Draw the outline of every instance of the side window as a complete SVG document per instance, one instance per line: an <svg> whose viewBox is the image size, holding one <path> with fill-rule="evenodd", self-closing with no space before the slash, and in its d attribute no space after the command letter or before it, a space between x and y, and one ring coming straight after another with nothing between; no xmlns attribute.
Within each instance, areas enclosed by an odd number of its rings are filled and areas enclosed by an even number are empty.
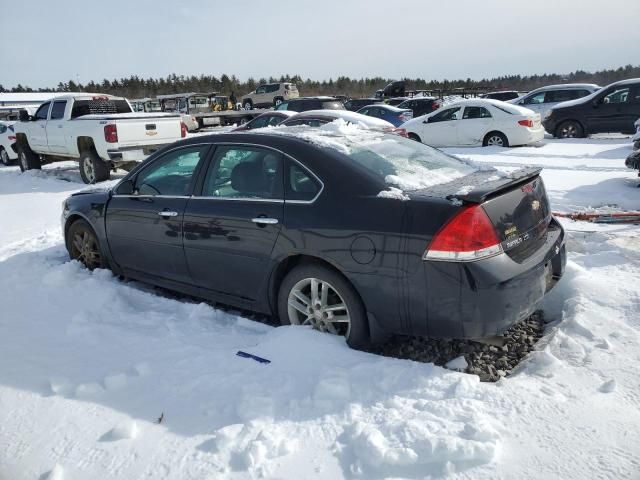
<svg viewBox="0 0 640 480"><path fill-rule="evenodd" d="M50 117L51 120L60 119L64 118L64 114L67 102L65 101L54 101Z"/></svg>
<svg viewBox="0 0 640 480"><path fill-rule="evenodd" d="M277 109L275 110L288 110L289 108L289 102L283 102L275 108Z"/></svg>
<svg viewBox="0 0 640 480"><path fill-rule="evenodd" d="M50 102L46 102L39 107L35 114L35 119L38 120L46 120L50 104Z"/></svg>
<svg viewBox="0 0 640 480"><path fill-rule="evenodd" d="M273 84L269 86L268 92L273 93L278 91L280 87L279 88L279 84Z"/></svg>
<svg viewBox="0 0 640 480"><path fill-rule="evenodd" d="M632 87L630 96L629 97L628 101L629 103L633 103L635 104L640 103L640 85L636 85Z"/></svg>
<svg viewBox="0 0 640 480"><path fill-rule="evenodd" d="M545 103L545 96L547 92L540 92L525 99L523 103L526 105L529 104L540 104Z"/></svg>
<svg viewBox="0 0 640 480"><path fill-rule="evenodd" d="M193 175L197 166L207 153L209 146L186 147L168 153L137 174L135 182L135 192L140 195L189 196Z"/></svg>
<svg viewBox="0 0 640 480"><path fill-rule="evenodd" d="M251 122L248 126L248 129L255 129L265 127L269 118L269 117L265 116L263 117L257 118Z"/></svg>
<svg viewBox="0 0 640 480"><path fill-rule="evenodd" d="M258 147L246 146L219 146L216 151L213 161L205 179L202 195L212 197L233 198L282 199L282 155L271 150Z"/></svg>
<svg viewBox="0 0 640 480"><path fill-rule="evenodd" d="M280 124L284 119L282 117L275 115L268 117L268 120L267 125L270 126L276 126Z"/></svg>
<svg viewBox="0 0 640 480"><path fill-rule="evenodd" d="M471 106L464 109L463 119L474 119L487 118L491 118L490 112L484 107Z"/></svg>
<svg viewBox="0 0 640 480"><path fill-rule="evenodd" d="M575 90L553 90L547 92L545 99L545 103L560 102L568 101L569 100L576 99Z"/></svg>
<svg viewBox="0 0 640 480"><path fill-rule="evenodd" d="M361 109L359 113L366 115L369 115L370 109L368 108L363 108L365 109Z"/></svg>
<svg viewBox="0 0 640 480"><path fill-rule="evenodd" d="M622 88L617 88L611 91L603 97L602 103L609 104L626 103L629 95L629 87L624 87Z"/></svg>
<svg viewBox="0 0 640 480"><path fill-rule="evenodd" d="M260 86L256 89L256 94L260 94L265 93L266 89L266 86L264 85Z"/></svg>
<svg viewBox="0 0 640 480"><path fill-rule="evenodd" d="M0 124L0 134L2 134L6 132L7 130L7 126L6 126L2 124Z"/></svg>
<svg viewBox="0 0 640 480"><path fill-rule="evenodd" d="M311 175L311 174L298 164L292 161L287 161L287 168L286 191L285 195L287 200L295 200L308 201L313 200L320 190L320 185Z"/></svg>
<svg viewBox="0 0 640 480"><path fill-rule="evenodd" d="M430 118L429 122L436 122L447 121L458 120L460 117L460 113L461 107L446 109L442 111Z"/></svg>

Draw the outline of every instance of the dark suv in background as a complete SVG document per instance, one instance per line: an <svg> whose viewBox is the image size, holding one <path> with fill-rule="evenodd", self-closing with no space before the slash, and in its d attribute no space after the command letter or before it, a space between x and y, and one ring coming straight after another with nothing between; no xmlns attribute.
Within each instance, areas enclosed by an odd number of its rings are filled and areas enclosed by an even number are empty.
<svg viewBox="0 0 640 480"><path fill-rule="evenodd" d="M317 97L303 97L286 101L277 106L275 110L287 110L299 112L314 110L330 109L331 110L345 110L345 107L342 101L333 97L323 96L319 96Z"/></svg>
<svg viewBox="0 0 640 480"><path fill-rule="evenodd" d="M440 102L434 97L418 97L409 99L397 105L398 108L407 109L411 109L413 112L413 118L415 118L432 112L436 110L440 107Z"/></svg>
<svg viewBox="0 0 640 480"><path fill-rule="evenodd" d="M561 103L552 108L550 114L542 121L546 131L559 138L581 138L590 134L610 132L631 133L635 132L634 122L640 117L640 77L616 82L580 99Z"/></svg>

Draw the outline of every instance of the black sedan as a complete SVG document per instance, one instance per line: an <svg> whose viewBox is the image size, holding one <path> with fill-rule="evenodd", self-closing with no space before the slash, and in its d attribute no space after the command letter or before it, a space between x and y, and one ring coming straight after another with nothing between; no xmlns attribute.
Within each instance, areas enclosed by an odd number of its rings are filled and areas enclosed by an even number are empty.
<svg viewBox="0 0 640 480"><path fill-rule="evenodd" d="M504 177L466 163L420 143L391 134L355 129L343 134L334 128L286 127L270 133L231 133L184 139L156 153L130 173L111 190L78 192L65 200L63 212L63 230L69 255L91 268L110 268L117 274L217 302L278 316L282 324L310 325L322 331L344 336L351 347L362 347L391 333L451 338L479 338L498 334L529 315L563 272L565 260L564 231L552 216L539 169L528 169Z"/></svg>

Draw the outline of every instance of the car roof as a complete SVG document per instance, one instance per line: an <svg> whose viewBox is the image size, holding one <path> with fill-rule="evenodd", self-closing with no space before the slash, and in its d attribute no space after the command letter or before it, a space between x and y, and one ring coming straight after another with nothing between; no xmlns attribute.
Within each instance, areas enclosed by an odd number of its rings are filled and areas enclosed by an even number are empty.
<svg viewBox="0 0 640 480"><path fill-rule="evenodd" d="M566 84L559 84L549 85L537 88L527 93L530 94L536 92L549 90L556 89L597 89L601 88L600 86L595 84L579 83L570 83Z"/></svg>
<svg viewBox="0 0 640 480"><path fill-rule="evenodd" d="M305 100L311 100L332 101L340 101L340 100L334 97L328 96L309 96L307 97L299 97L287 100L289 101L287 102L293 102Z"/></svg>
<svg viewBox="0 0 640 480"><path fill-rule="evenodd" d="M370 127L385 128L394 128L391 123L381 119L346 110L324 110L312 110L298 113L295 118L291 117L289 120L293 121L299 118L340 119L344 120L351 123L362 123Z"/></svg>
<svg viewBox="0 0 640 480"><path fill-rule="evenodd" d="M608 85L607 86L607 87L614 86L618 86L623 85L640 83L640 78L630 78L632 79L627 79L612 83Z"/></svg>
<svg viewBox="0 0 640 480"><path fill-rule="evenodd" d="M381 104L376 104L375 106L379 108L383 108L394 112L400 112L410 110L410 109L401 108L383 103ZM366 105L365 107L362 108L366 108Z"/></svg>

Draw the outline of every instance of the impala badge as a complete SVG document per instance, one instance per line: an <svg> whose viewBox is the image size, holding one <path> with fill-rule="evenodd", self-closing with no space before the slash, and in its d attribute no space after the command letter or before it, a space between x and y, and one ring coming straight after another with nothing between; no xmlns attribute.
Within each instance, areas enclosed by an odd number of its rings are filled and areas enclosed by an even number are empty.
<svg viewBox="0 0 640 480"><path fill-rule="evenodd" d="M540 202L538 200L534 200L531 205L533 210L536 211L540 208Z"/></svg>

